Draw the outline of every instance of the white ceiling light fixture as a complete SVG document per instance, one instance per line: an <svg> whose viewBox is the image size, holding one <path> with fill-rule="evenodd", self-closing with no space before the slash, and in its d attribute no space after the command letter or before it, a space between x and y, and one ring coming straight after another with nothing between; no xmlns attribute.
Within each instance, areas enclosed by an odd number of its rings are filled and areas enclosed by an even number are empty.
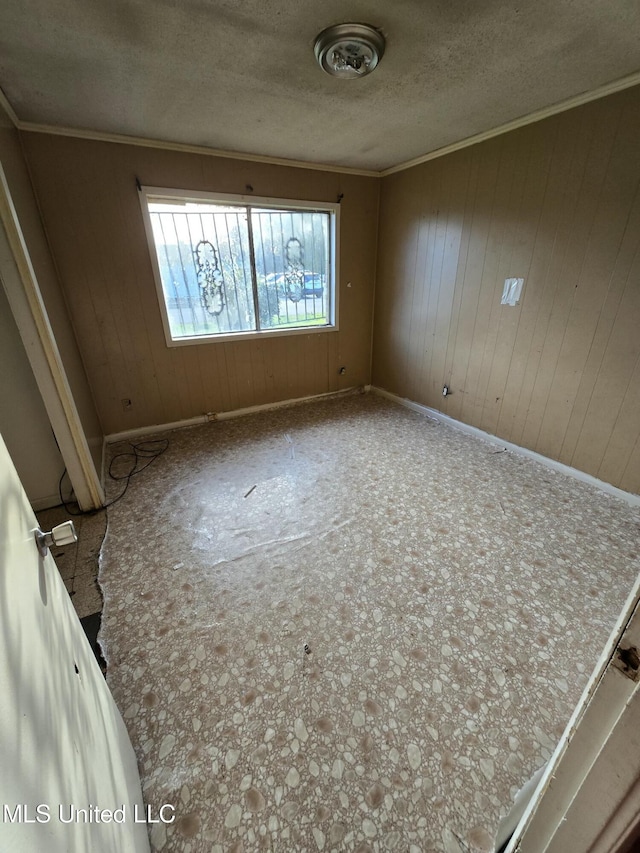
<svg viewBox="0 0 640 853"><path fill-rule="evenodd" d="M315 40L314 49L317 61L322 69L330 75L345 79L353 79L367 75L375 69L384 54L385 42L381 32L368 24L346 23L332 26L322 31Z"/></svg>

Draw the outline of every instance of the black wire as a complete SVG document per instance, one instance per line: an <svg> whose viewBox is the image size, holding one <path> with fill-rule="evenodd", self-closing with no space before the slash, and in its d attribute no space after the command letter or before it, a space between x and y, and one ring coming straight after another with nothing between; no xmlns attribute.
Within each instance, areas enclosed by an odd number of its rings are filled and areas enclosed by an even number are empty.
<svg viewBox="0 0 640 853"><path fill-rule="evenodd" d="M108 472L110 478L115 481L126 481L124 487L118 496L97 509L85 511L76 510L65 501L62 490L63 479L67 473L66 467L61 476L58 485L58 490L61 503L69 514L75 516L92 515L103 511L112 506L123 498L127 491L132 477L144 471L151 463L165 452L169 445L169 439L158 439L140 442L136 444L129 443L131 450L115 455L110 462ZM129 471L119 475L113 473L114 462L123 458L131 458L133 462ZM144 464L139 467L140 460L146 460ZM77 501L73 502L77 505Z"/></svg>

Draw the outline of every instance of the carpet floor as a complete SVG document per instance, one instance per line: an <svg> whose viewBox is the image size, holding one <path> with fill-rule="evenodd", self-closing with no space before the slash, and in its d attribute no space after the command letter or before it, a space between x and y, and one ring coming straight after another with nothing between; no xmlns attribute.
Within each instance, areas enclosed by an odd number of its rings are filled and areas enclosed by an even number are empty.
<svg viewBox="0 0 640 853"><path fill-rule="evenodd" d="M123 715L138 757L145 800L155 812L164 802L176 805L176 822L151 828L152 850L184 853L258 851L396 851L461 853L492 850L494 831L517 791L551 755L638 573L639 512L596 489L375 396L358 394L167 433L169 450L132 482L124 498L112 507L99 571L105 606L100 638L108 663L108 682Z"/></svg>

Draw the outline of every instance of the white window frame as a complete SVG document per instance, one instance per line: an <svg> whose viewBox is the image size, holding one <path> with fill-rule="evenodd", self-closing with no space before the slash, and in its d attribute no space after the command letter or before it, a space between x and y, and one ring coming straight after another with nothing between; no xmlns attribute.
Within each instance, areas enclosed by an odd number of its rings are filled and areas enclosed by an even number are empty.
<svg viewBox="0 0 640 853"><path fill-rule="evenodd" d="M187 345L202 345L247 339L258 339L294 335L305 335L339 331L339 262L340 204L332 203L256 196L252 194L242 195L146 186L139 186L140 202L167 347L175 347ZM331 294L329 323L322 326L300 326L284 329L275 328L234 332L222 332L213 334L179 338L172 338L153 230L148 206L150 198L152 203L157 200L233 204L264 209L314 211L331 213L329 233L330 237L329 257L331 273Z"/></svg>

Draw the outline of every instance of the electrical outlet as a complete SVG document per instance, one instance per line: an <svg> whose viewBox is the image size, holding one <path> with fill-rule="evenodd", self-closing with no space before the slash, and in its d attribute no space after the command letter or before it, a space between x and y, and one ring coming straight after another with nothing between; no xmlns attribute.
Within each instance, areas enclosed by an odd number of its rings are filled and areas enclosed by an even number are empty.
<svg viewBox="0 0 640 853"><path fill-rule="evenodd" d="M122 398L121 401L122 409L126 411L131 409L132 407L132 400L129 398Z"/></svg>
<svg viewBox="0 0 640 853"><path fill-rule="evenodd" d="M443 387L442 392L443 397L444 397L448 396L450 392L449 387L449 386L445 384Z"/></svg>

